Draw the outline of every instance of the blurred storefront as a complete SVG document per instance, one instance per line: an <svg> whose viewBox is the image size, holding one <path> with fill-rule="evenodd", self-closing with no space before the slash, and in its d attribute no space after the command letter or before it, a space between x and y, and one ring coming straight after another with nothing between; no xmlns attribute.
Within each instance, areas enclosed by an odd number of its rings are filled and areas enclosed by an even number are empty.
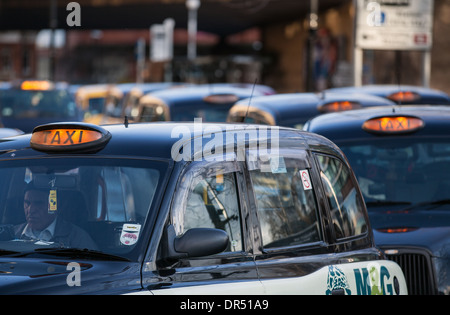
<svg viewBox="0 0 450 315"><path fill-rule="evenodd" d="M0 32L0 80L8 80L25 77L52 77L74 83L92 83L133 82L140 75L145 82L169 81L208 82L228 82L259 83L271 86L279 92L299 92L311 90L318 91L328 87L345 86L354 84L355 0L341 0L324 8L319 0L318 28L312 39L307 13L277 22L261 23L230 35L220 35L199 30L197 37L197 57L193 60L187 60L188 31L176 24L173 36L173 57L170 61L152 62L148 56L151 43L148 29L143 29L65 30L64 44L53 51L47 47L38 47L36 43L37 31ZM397 83L400 77L402 84L421 85L421 56L419 52L407 51L402 52L367 50L364 54L363 84L378 83ZM450 30L450 0L434 0L433 47L431 53L431 87L450 92L448 85L450 71L447 54L450 44L448 34ZM145 42L145 61L139 69L137 58L137 44L140 40ZM53 52L55 60L55 72L50 74L49 57ZM262 2L253 10L263 10Z"/></svg>

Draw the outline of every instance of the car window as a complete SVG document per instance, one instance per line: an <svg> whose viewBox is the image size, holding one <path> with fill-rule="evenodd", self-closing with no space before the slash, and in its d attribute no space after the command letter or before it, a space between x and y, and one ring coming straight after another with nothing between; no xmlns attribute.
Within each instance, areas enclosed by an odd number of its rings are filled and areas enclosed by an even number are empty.
<svg viewBox="0 0 450 315"><path fill-rule="evenodd" d="M53 158L5 162L0 171L0 203L1 225L11 227L14 234L10 237L0 236L0 249L19 251L33 250L42 245L41 238L35 232L41 230L39 222L57 222L50 238L46 239L45 247L85 248L132 259L136 258L134 249L141 244L144 225L149 214L152 210L167 168L166 162L132 161L116 159L87 159ZM26 209L32 202L36 202L35 208Z"/></svg>
<svg viewBox="0 0 450 315"><path fill-rule="evenodd" d="M167 120L163 106L162 106L158 104L153 105L147 104L142 108L140 119L141 123L142 122L164 121Z"/></svg>
<svg viewBox="0 0 450 315"><path fill-rule="evenodd" d="M181 106L171 108L171 120L176 121L192 121L196 118L202 118L203 121L218 122L222 122L226 121L227 117L231 104L213 104L198 102L200 103L188 104L184 104Z"/></svg>
<svg viewBox="0 0 450 315"><path fill-rule="evenodd" d="M331 213L331 216L337 239L360 235L367 232L367 225L364 214L364 203L356 188L356 184L352 179L350 171L348 167L338 159L327 155L316 154L319 165L322 184L323 184Z"/></svg>
<svg viewBox="0 0 450 315"><path fill-rule="evenodd" d="M223 230L227 232L230 242L227 251L243 251L241 227L241 221L238 191L236 181L236 166L232 163L225 163L212 164L200 162L192 165L187 172L187 179L182 182L180 186L180 198L174 203L178 206L174 207L176 219L174 220L178 236L182 234L188 230L194 228L213 228Z"/></svg>
<svg viewBox="0 0 450 315"><path fill-rule="evenodd" d="M310 171L307 167L306 158L306 153L302 151L281 151L279 155L271 156L259 156L253 163L249 157L249 169L256 201L258 217L261 229L263 245L266 248L293 246L317 242L322 240L320 231L316 201L310 175Z"/></svg>
<svg viewBox="0 0 450 315"><path fill-rule="evenodd" d="M77 112L75 101L70 96L68 92L64 90L34 91L11 89L3 92L0 96L1 115L4 117L19 118L34 118L43 117L72 119L76 116Z"/></svg>
<svg viewBox="0 0 450 315"><path fill-rule="evenodd" d="M357 178L366 203L370 205L387 202L398 203L417 203L430 202L438 200L450 199L450 179L448 175L450 171L450 139L442 136L436 137L415 137L409 136L405 138L389 138L377 139L363 142L359 141L340 143L339 145L347 156Z"/></svg>

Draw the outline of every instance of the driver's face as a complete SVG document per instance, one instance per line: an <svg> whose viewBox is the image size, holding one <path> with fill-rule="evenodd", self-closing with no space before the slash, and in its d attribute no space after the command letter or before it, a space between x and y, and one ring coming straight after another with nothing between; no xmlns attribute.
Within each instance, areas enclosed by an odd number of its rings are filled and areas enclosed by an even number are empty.
<svg viewBox="0 0 450 315"><path fill-rule="evenodd" d="M34 190L30 190L25 193L24 202L24 209L25 215L27 222L32 229L40 231L44 230L48 226L49 226L54 219L54 215L48 213L48 200L49 194L43 191Z"/></svg>

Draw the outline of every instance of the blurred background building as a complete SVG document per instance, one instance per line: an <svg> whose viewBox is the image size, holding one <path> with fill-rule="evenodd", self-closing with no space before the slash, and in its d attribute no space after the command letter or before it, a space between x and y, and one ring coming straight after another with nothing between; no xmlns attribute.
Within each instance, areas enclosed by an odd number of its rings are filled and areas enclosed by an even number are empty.
<svg viewBox="0 0 450 315"><path fill-rule="evenodd" d="M201 0L197 9L197 29L195 58L188 58L189 29L187 1L183 0L79 0L81 26L68 26L67 17L73 12L66 7L70 1L56 0L39 1L25 0L0 0L0 82L22 78L47 78L76 84L132 82L138 80L146 82L175 81L202 83L222 82L257 83L269 85L279 92L318 91L328 87L353 85L354 80L355 10L356 0L317 0L303 1L275 0ZM401 51L365 50L362 83L394 83L422 85L422 51ZM435 0L433 14L433 43L431 51L431 69L430 86L450 93L450 63L447 54L450 48L450 0ZM170 39L173 46L168 59L152 58L151 47L160 40L157 33L151 33L151 26L163 24L166 19L173 19L174 24Z"/></svg>

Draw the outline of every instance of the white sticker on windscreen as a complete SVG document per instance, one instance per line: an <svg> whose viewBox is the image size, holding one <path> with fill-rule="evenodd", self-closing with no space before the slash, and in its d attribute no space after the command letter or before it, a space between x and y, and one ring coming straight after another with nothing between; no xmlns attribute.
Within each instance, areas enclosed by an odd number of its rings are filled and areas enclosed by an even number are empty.
<svg viewBox="0 0 450 315"><path fill-rule="evenodd" d="M131 246L129 245L134 245L137 241L140 233L141 225L139 224L130 224L126 223L123 225L122 232L120 238L120 240L121 244Z"/></svg>

